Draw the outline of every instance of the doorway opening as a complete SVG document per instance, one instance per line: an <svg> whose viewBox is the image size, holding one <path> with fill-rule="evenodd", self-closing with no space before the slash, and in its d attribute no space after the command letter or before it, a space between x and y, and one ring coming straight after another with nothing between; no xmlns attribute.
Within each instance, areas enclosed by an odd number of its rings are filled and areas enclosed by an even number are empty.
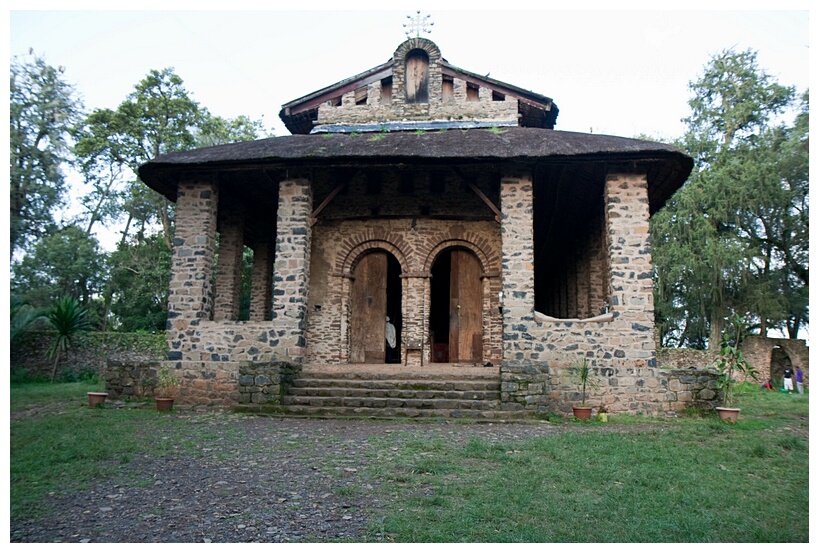
<svg viewBox="0 0 819 553"><path fill-rule="evenodd" d="M773 347L771 351L770 368L770 382L775 389L780 389L784 387L783 380L784 382L784 370L787 368L793 369L793 364L791 358L783 348L777 345Z"/></svg>
<svg viewBox="0 0 819 553"><path fill-rule="evenodd" d="M372 250L361 258L354 269L350 306L350 363L401 363L402 303L401 267L395 256L384 250ZM392 344L388 343L388 324L393 326L395 338Z"/></svg>
<svg viewBox="0 0 819 553"><path fill-rule="evenodd" d="M432 346L432 362L438 363L478 362L482 361L483 343L482 305L482 270L478 258L466 248L448 248L439 254L432 267L430 320L430 339Z"/></svg>

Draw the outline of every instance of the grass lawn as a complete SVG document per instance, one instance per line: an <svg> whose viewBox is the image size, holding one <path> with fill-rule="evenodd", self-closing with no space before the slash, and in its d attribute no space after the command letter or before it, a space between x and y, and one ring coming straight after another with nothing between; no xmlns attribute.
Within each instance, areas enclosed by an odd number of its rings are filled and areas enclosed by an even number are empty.
<svg viewBox="0 0 819 553"><path fill-rule="evenodd" d="M398 432L369 439L370 471L385 510L374 513L370 541L425 542L807 542L809 537L808 397L761 391L749 386L741 388L736 402L742 409L737 425L720 422L715 415L686 414L673 420L611 415L609 423L566 421L557 425L573 430L546 437L497 443L476 439L463 443L422 440ZM110 477L137 456L162 456L169 452L154 436L172 424L192 449L210 437L196 428L179 428L184 419L159 415L152 409L88 409L84 394L96 386L73 382L69 384L14 384L11 388L10 460L11 484L11 519L41 514L41 501L51 492L81 488L98 479Z"/></svg>

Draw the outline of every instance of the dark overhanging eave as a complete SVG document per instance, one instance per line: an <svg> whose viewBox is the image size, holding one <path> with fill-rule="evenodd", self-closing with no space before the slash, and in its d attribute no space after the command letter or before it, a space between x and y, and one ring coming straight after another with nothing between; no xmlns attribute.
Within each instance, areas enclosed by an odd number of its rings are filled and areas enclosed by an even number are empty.
<svg viewBox="0 0 819 553"><path fill-rule="evenodd" d="M257 170L270 171L316 167L362 166L372 168L393 165L472 165L483 164L506 165L535 165L559 163L659 164L666 166L658 197L663 201L681 186L694 164L691 157L675 148L664 144L627 138L539 129L512 128L508 129L479 129L460 131L439 131L423 133L401 132L360 134L310 135L289 136L199 149L162 155L140 167L140 175L144 182L173 201L176 197L176 181L179 176ZM651 202L655 210L658 201L655 197Z"/></svg>
<svg viewBox="0 0 819 553"><path fill-rule="evenodd" d="M239 162L217 162L194 164L159 164L140 168L140 176L149 186L172 201L176 202L178 178L183 175L193 178L197 176L254 171L299 171L313 169L356 167L381 168L403 166L447 167L457 165L525 166L529 167L575 163L615 165L630 165L635 168L656 163L671 163L677 165L676 172L687 176L691 169L690 159L683 155L674 156L666 153L662 155L621 154L616 156L609 154L559 155L544 157L491 157L423 158L398 156L373 158L369 157L275 159L263 160L247 160ZM658 209L656 202L652 202L652 213ZM676 191L678 186L672 185Z"/></svg>

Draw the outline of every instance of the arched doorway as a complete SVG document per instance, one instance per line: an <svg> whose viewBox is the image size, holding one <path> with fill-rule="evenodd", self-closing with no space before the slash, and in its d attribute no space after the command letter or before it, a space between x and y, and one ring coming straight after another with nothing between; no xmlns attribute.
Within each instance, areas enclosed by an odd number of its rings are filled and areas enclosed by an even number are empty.
<svg viewBox="0 0 819 553"><path fill-rule="evenodd" d="M401 308L401 270L399 262L392 254L384 250L371 250L362 256L353 270L353 277L350 301L350 363L401 363L400 350L402 321ZM387 317L395 330L395 347L387 347Z"/></svg>
<svg viewBox="0 0 819 553"><path fill-rule="evenodd" d="M783 373L785 368L793 368L793 365L789 355L782 347L776 345L771 349L770 370L770 381L775 388L783 388Z"/></svg>
<svg viewBox="0 0 819 553"><path fill-rule="evenodd" d="M482 298L481 266L477 257L470 251L464 248L454 247L445 250L439 254L432 266L431 297L430 320L430 337L432 344L432 362L481 362L483 349Z"/></svg>

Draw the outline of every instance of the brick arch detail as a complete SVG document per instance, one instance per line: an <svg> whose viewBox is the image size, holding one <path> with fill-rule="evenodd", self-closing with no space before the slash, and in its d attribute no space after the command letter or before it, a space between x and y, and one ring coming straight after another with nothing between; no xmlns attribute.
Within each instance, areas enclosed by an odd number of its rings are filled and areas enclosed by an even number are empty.
<svg viewBox="0 0 819 553"><path fill-rule="evenodd" d="M354 239L351 241L358 244L341 253L337 258L337 270L343 274L351 274L354 267L363 256L370 251L379 249L391 253L398 261L401 268L402 272L407 272L408 268L406 257L401 249L395 244L389 241L381 239L374 239L369 237L358 240Z"/></svg>
<svg viewBox="0 0 819 553"><path fill-rule="evenodd" d="M484 249L489 244L485 244L483 248L474 241L463 239L446 239L441 241L429 251L424 261L423 270L426 273L431 273L433 263L439 254L448 248L459 247L467 250L476 255L481 265L481 268L484 273L489 273L496 269L493 261L497 261L496 257L488 255Z"/></svg>

